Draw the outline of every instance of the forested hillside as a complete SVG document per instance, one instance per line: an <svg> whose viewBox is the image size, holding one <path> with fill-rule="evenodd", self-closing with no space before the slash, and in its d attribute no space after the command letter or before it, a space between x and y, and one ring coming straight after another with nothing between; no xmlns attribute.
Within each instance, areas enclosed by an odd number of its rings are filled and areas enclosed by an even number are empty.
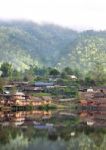
<svg viewBox="0 0 106 150"><path fill-rule="evenodd" d="M94 67L98 62L106 71L106 32L102 32L86 31L87 32L80 33L77 39L75 40L74 41L72 45L70 45L70 46L67 53L62 57L60 61L57 65L59 68L69 66L71 66L71 68L76 68L86 72L87 71L89 71L95 68Z"/></svg>
<svg viewBox="0 0 106 150"><path fill-rule="evenodd" d="M60 69L65 67L68 66L70 67L79 69L83 71L88 70L90 70L94 64L98 62L104 66L105 69L106 61L106 32L101 31L99 32L91 31L77 32L70 29L65 28L58 26L50 24L47 24L41 25L28 21L0 21L0 62L1 64L4 60L5 61L12 63L15 68L22 69L27 69L29 66L34 64L38 66L51 66L55 67L55 66Z"/></svg>
<svg viewBox="0 0 106 150"><path fill-rule="evenodd" d="M50 25L41 25L35 24L32 22L25 22L19 21L17 22L0 22L0 62L4 61L8 61L14 65L16 67L23 69L28 67L28 66L33 64L33 63L39 66L45 65L48 66L55 66L60 58L60 56L62 56L66 50L68 45L75 40L77 36L77 32L75 32L71 30L59 27L60 26Z"/></svg>

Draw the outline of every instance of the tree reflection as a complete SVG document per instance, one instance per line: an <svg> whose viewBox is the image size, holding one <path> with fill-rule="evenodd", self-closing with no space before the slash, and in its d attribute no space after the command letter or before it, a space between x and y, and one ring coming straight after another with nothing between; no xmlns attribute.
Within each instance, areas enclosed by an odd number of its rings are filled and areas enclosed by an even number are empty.
<svg viewBox="0 0 106 150"><path fill-rule="evenodd" d="M18 149L22 150L27 148L28 144L28 140L27 139L22 136L24 135L16 135L18 136L14 139L10 138L9 141L9 143L7 143L4 145L0 145L0 150L20 150Z"/></svg>

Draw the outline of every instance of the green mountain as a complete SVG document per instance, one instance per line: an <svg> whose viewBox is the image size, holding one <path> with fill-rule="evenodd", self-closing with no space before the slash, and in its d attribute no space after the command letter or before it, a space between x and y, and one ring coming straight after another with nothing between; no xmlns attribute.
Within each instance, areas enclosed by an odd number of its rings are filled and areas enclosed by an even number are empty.
<svg viewBox="0 0 106 150"><path fill-rule="evenodd" d="M12 63L15 68L22 69L26 69L31 65L35 64L38 66L51 66L56 67L60 69L67 66L74 68L77 68L83 71L86 70L90 70L95 63L97 62L102 63L105 69L106 63L106 32L104 31L94 32L96 31L88 31L80 32L74 31L70 29L61 27L56 25L48 24L41 25L28 21L0 21L0 63L4 62L4 61Z"/></svg>
<svg viewBox="0 0 106 150"><path fill-rule="evenodd" d="M57 65L59 68L69 66L71 66L71 68L76 68L81 70L82 71L86 71L84 72L91 70L95 64L99 63L99 64L103 66L103 67L106 72L106 32L101 32L88 31L80 33L76 40L75 39L72 45L70 45L70 46L67 53L61 58Z"/></svg>
<svg viewBox="0 0 106 150"><path fill-rule="evenodd" d="M26 68L30 65L35 64L41 66L45 65L48 66L55 66L60 58L60 55L64 54L64 51L70 43L71 42L77 37L77 32L67 29L58 26L52 25L39 25L32 22L20 21L17 22L15 21L11 22L0 22L0 62L6 61L12 63L15 67L22 68Z"/></svg>

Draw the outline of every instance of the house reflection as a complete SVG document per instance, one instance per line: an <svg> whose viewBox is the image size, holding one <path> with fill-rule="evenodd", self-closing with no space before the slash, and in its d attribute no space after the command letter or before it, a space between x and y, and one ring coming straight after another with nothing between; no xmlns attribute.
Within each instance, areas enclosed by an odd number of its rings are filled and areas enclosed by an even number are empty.
<svg viewBox="0 0 106 150"><path fill-rule="evenodd" d="M80 94L80 113L79 111L80 116L80 120L90 126L99 127L106 127L106 89L104 88L102 88L98 89L100 88L92 90L85 91L81 91Z"/></svg>
<svg viewBox="0 0 106 150"><path fill-rule="evenodd" d="M2 112L1 110L0 115L0 125L5 126L16 126L19 127L17 126L27 125L25 126L29 125L33 125L33 121L38 121L42 119L43 118L50 118L52 115L51 111L46 111L34 110L32 111L27 111L11 112Z"/></svg>
<svg viewBox="0 0 106 150"><path fill-rule="evenodd" d="M106 127L106 112L104 111L91 111L83 110L79 113L81 122L83 122L87 124L88 126L101 127Z"/></svg>

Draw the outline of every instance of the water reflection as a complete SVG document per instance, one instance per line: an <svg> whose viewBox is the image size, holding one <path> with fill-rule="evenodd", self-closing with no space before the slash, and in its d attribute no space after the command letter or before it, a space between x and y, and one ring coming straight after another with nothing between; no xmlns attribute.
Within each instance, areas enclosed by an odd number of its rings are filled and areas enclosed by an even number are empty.
<svg viewBox="0 0 106 150"><path fill-rule="evenodd" d="M29 111L7 112L0 112L0 150L19 150L17 149L24 150L81 150L85 149L90 150L105 150L106 144L106 124L105 115L106 117L105 111L103 112L99 112L83 110L79 111L76 113L69 110L44 111L39 110L35 110L33 111ZM102 116L102 120L101 118L100 116ZM91 123L94 122L93 124Z"/></svg>
<svg viewBox="0 0 106 150"><path fill-rule="evenodd" d="M83 122L87 123L87 125L97 127L101 127L104 128L102 127L106 128L106 111L93 111L89 110L91 111L87 110L89 111L85 110L83 110L79 113L80 117L80 120Z"/></svg>
<svg viewBox="0 0 106 150"><path fill-rule="evenodd" d="M10 112L0 112L0 122L1 126L17 126L28 125L26 126L30 125L34 125L33 124L35 121L36 119L37 121L40 120L40 121L44 119L48 119L50 118L52 114L51 115L51 111L43 111L35 110L33 111L26 111Z"/></svg>

